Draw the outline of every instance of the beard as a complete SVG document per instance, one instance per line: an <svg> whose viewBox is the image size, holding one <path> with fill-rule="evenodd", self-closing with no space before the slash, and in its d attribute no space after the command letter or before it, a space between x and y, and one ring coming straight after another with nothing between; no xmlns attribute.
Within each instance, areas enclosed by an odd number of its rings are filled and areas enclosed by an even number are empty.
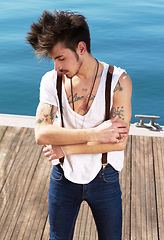
<svg viewBox="0 0 164 240"><path fill-rule="evenodd" d="M67 78L71 79L78 74L83 63L82 59L81 61L78 55L76 52L76 56L78 56L77 58L77 62L78 64L76 72L70 76L67 74L65 74ZM69 71L68 70L68 72L69 72Z"/></svg>

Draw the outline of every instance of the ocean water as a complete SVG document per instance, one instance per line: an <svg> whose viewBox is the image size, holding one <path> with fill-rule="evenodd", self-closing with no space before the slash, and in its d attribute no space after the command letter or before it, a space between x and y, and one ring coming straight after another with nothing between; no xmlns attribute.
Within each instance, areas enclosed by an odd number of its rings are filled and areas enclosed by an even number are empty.
<svg viewBox="0 0 164 240"><path fill-rule="evenodd" d="M164 125L164 27L164 0L126 0L122 1L118 0L104 0L100 1L84 0L72 1L62 0L58 1L52 0L7 0L0 0L0 113L26 115L35 115L36 108L39 101L39 86L41 78L45 73L53 68L53 62L48 60L40 62L34 55L33 51L29 45L25 44L25 38L26 34L30 29L30 25L38 19L44 10L69 10L76 11L86 16L91 32L91 41L92 53L97 59L125 69L130 76L133 84L132 105L132 123L136 122L135 114L160 115L159 124Z"/></svg>

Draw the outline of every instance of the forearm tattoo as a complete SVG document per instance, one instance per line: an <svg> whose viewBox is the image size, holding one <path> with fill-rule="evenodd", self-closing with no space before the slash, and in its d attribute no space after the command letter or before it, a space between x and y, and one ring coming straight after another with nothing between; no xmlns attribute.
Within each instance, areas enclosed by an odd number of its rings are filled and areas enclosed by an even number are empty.
<svg viewBox="0 0 164 240"><path fill-rule="evenodd" d="M124 120L124 110L123 105L120 109L120 107L113 107L111 111L111 118L113 118L117 116L118 114L118 117L122 120Z"/></svg>
<svg viewBox="0 0 164 240"><path fill-rule="evenodd" d="M36 124L39 124L43 122L49 122L50 124L54 124L53 123L55 119L55 114L54 107L53 105L45 104L44 105L40 105L37 110L37 116L41 116L43 117L39 117L36 121ZM48 112L47 113L47 114L44 113Z"/></svg>
<svg viewBox="0 0 164 240"><path fill-rule="evenodd" d="M118 91L122 91L123 90L123 86L122 88L121 85L119 81L118 82L114 90L114 92Z"/></svg>

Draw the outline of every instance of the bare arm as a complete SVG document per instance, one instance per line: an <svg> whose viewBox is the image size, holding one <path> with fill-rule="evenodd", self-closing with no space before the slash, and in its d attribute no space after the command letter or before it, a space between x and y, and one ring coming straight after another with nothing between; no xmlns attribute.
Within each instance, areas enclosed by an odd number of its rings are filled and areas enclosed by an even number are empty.
<svg viewBox="0 0 164 240"><path fill-rule="evenodd" d="M119 123L126 123L128 127L128 131L129 130L131 117L131 100L132 86L130 77L125 73L120 77L118 84L116 86L114 95L113 100L113 105L111 113L114 120L116 116L118 116L116 122ZM109 143L95 142L88 141L88 142L80 144L67 145L63 146L62 147L66 155L77 154L85 154L83 153L90 154L102 153L104 152L117 151L124 150L126 146L127 138L127 134L122 132L123 133L119 132L116 133L117 139L120 134L122 139L117 143L114 141ZM45 152L47 157L49 157L55 153L55 146L45 148ZM52 156L52 160L54 158L58 158L58 154L54 156ZM63 156L64 156L62 152L59 153ZM101 124L98 128L102 128ZM51 148L51 152L50 154L49 148ZM114 125L112 129L115 129Z"/></svg>
<svg viewBox="0 0 164 240"><path fill-rule="evenodd" d="M40 102L38 106L36 114L36 118L35 135L37 144L41 145L45 145L52 144L57 145L74 144L87 142L88 138L87 134L87 130L79 131L81 130L75 129L68 129L60 127L53 125L54 121L55 121L56 115L58 109L55 106L48 104Z"/></svg>
<svg viewBox="0 0 164 240"><path fill-rule="evenodd" d="M127 133L127 125L124 123L120 123L113 120L113 121L109 120L97 127L88 129L67 129L62 127L58 127L54 125L53 124L54 121L56 116L57 111L57 107L48 104L42 103L40 103L37 109L36 118L36 123L35 132L36 142L40 145L71 145L84 143L91 142L105 142L103 143L112 142L116 142L116 138L118 137L119 133Z"/></svg>

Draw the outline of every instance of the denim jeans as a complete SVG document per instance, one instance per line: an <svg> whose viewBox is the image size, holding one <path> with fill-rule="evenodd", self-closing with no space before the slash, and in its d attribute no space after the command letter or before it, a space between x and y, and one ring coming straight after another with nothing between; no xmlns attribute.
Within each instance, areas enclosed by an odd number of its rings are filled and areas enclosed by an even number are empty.
<svg viewBox="0 0 164 240"><path fill-rule="evenodd" d="M81 203L85 200L89 205L93 214L94 219L97 227L99 240L120 240L122 232L122 207L121 192L119 182L119 175L117 171L113 169L111 165L107 165L105 169L101 169L95 179L88 184L79 184L73 183L67 180L64 176L63 171L60 165L53 166L50 180L49 199L49 210L50 232L50 240L72 240L73 236L76 219L80 208Z"/></svg>

